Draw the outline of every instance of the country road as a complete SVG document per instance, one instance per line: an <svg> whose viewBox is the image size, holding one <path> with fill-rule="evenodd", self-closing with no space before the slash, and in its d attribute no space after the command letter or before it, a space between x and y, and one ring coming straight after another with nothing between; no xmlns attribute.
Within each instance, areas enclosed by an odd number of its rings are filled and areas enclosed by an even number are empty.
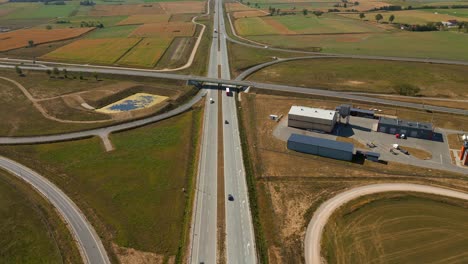
<svg viewBox="0 0 468 264"><path fill-rule="evenodd" d="M91 225L86 219L84 215L73 201L55 185L45 178L32 170L12 160L0 156L0 168L10 172L31 185L45 197L57 210L67 223L72 234L77 241L84 262L90 264L109 264L110 262L100 238Z"/></svg>
<svg viewBox="0 0 468 264"><path fill-rule="evenodd" d="M418 192L437 195L466 200L468 200L468 193L430 186L416 184L402 183L383 183L381 184L375 184L357 187L345 191L322 203L319 208L315 211L313 216L308 225L305 237L304 246L305 244L305 262L308 264L318 264L322 263L321 254L321 241L323 230L330 217L336 209L350 201L359 197L371 194L387 192Z"/></svg>

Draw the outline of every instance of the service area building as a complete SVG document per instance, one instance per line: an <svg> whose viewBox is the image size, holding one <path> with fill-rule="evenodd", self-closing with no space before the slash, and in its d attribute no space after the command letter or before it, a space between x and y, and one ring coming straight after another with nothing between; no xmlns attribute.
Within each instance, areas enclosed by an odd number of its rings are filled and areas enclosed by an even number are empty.
<svg viewBox="0 0 468 264"><path fill-rule="evenodd" d="M409 137L425 139L432 139L433 135L433 127L431 123L418 122L382 117L380 117L378 124L377 131L379 132L391 134L404 134Z"/></svg>
<svg viewBox="0 0 468 264"><path fill-rule="evenodd" d="M301 106L292 106L288 114L288 126L291 127L306 129L320 130L328 133L332 132L337 120L337 111L326 110L317 108L312 108Z"/></svg>
<svg viewBox="0 0 468 264"><path fill-rule="evenodd" d="M314 137L297 134L292 134L289 138L287 142L287 148L296 151L316 155L336 159L340 160L351 161L353 157L354 145L350 143Z"/></svg>

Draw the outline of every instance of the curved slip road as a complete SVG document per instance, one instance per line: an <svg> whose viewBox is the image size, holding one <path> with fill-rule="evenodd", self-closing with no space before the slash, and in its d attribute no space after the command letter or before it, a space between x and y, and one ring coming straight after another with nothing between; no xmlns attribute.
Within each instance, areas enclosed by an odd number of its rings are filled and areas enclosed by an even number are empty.
<svg viewBox="0 0 468 264"><path fill-rule="evenodd" d="M0 156L0 167L10 172L31 185L45 197L58 211L68 224L67 226L78 243L80 252L85 263L94 264L109 264L110 262L103 245L99 237L84 215L73 201L64 194L59 188L42 176L30 169L12 160Z"/></svg>
<svg viewBox="0 0 468 264"><path fill-rule="evenodd" d="M307 264L318 264L322 263L320 251L321 249L321 241L323 230L328 220L336 209L350 201L359 197L371 194L386 192L393 192L397 191L402 192L418 192L437 195L466 200L468 200L468 193L430 186L416 184L402 183L386 183L381 184L375 184L357 187L350 189L339 194L323 203L315 212L307 228L305 239L305 260Z"/></svg>

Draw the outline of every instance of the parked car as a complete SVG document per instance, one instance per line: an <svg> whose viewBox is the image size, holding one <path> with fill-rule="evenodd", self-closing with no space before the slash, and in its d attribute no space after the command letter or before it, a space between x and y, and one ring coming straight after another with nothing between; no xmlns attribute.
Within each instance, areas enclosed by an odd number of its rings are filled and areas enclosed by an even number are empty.
<svg viewBox="0 0 468 264"><path fill-rule="evenodd" d="M401 152L406 155L409 155L409 152L406 150L400 147L399 149L400 151Z"/></svg>
<svg viewBox="0 0 468 264"><path fill-rule="evenodd" d="M390 152L394 155L398 155L398 153L392 148L391 147Z"/></svg>
<svg viewBox="0 0 468 264"><path fill-rule="evenodd" d="M376 146L373 142L369 142L365 144L370 148L375 148Z"/></svg>

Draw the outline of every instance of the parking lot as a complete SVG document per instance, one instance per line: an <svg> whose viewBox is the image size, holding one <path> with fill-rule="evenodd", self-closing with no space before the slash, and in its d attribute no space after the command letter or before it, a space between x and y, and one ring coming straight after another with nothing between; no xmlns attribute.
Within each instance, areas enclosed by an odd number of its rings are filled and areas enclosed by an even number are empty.
<svg viewBox="0 0 468 264"><path fill-rule="evenodd" d="M292 133L306 135L334 140L338 137L351 138L361 143L365 146L369 143L373 143L376 146L372 148L368 147L361 149L355 146L356 150L370 151L380 153L380 160L407 164L422 167L447 170L462 173L467 173L468 169L452 164L451 158L446 136L443 130L436 128L435 131L436 137L432 140L428 140L409 137L405 139L396 138L395 135L382 133L375 131L378 121L377 119L373 119L351 116L348 125L337 123L332 133L323 133L319 131L310 131L287 126L287 116L281 120L273 131L273 135L277 138L286 142L289 137ZM431 153L432 157L425 159L418 158L412 155L410 150L408 156L399 150L395 150L394 153L390 152L394 144L398 144L403 149L407 148L420 150Z"/></svg>

